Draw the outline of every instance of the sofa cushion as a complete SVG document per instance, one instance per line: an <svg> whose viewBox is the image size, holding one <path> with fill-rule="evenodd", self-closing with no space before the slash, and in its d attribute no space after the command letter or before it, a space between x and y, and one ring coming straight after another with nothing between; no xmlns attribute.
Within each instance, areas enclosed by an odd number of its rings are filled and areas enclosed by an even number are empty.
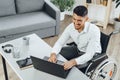
<svg viewBox="0 0 120 80"><path fill-rule="evenodd" d="M9 16L0 18L0 36L4 36L13 34L22 33L26 32L31 31L42 29L53 27L55 27L56 23L56 21L51 17L47 14L43 12L32 12L33 13L18 14L20 15Z"/></svg>
<svg viewBox="0 0 120 80"><path fill-rule="evenodd" d="M16 14L15 7L15 5L14 0L0 0L0 16L4 16L9 15Z"/></svg>
<svg viewBox="0 0 120 80"><path fill-rule="evenodd" d="M16 2L17 12L20 13L30 12L37 11L41 10L44 4L44 0L16 0Z"/></svg>

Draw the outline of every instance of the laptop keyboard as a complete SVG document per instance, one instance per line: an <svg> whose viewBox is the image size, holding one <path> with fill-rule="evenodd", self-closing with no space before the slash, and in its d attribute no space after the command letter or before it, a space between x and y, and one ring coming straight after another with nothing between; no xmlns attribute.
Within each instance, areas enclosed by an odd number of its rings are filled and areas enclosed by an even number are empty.
<svg viewBox="0 0 120 80"><path fill-rule="evenodd" d="M59 60L57 60L56 64L63 65L64 62ZM43 60L48 61L49 57L45 56L43 59Z"/></svg>

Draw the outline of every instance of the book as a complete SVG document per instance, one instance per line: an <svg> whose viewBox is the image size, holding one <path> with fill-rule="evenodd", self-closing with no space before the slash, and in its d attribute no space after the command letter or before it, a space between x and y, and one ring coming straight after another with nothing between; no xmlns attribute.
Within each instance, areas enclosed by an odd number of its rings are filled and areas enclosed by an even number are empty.
<svg viewBox="0 0 120 80"><path fill-rule="evenodd" d="M27 59L22 59L15 62L18 64L18 65L20 69L25 69L33 66L32 63L32 62L31 58L25 58Z"/></svg>

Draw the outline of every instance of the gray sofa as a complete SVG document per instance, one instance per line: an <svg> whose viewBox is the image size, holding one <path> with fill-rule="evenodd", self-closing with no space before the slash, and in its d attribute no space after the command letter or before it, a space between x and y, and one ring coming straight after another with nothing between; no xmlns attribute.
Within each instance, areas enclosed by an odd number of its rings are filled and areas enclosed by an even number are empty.
<svg viewBox="0 0 120 80"><path fill-rule="evenodd" d="M0 43L5 42L9 40L10 40L23 36L33 33L39 34L38 35L42 38L43 38L51 36L58 35L59 31L60 17L60 13L59 9L54 6L49 0L0 0Z"/></svg>

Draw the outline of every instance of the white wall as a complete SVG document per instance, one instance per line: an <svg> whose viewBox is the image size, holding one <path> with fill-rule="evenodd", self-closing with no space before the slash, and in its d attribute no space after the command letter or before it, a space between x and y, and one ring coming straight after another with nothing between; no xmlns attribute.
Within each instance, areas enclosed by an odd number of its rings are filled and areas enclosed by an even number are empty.
<svg viewBox="0 0 120 80"><path fill-rule="evenodd" d="M115 9L115 13L114 17L119 17L120 13L120 7L119 5L117 9Z"/></svg>
<svg viewBox="0 0 120 80"><path fill-rule="evenodd" d="M89 5L88 10L88 16L91 20L92 19L99 21L104 21L105 17L106 11L107 8L104 6L93 5Z"/></svg>
<svg viewBox="0 0 120 80"><path fill-rule="evenodd" d="M74 8L75 7L79 5L85 5L83 4L87 1L85 0L75 0Z"/></svg>

